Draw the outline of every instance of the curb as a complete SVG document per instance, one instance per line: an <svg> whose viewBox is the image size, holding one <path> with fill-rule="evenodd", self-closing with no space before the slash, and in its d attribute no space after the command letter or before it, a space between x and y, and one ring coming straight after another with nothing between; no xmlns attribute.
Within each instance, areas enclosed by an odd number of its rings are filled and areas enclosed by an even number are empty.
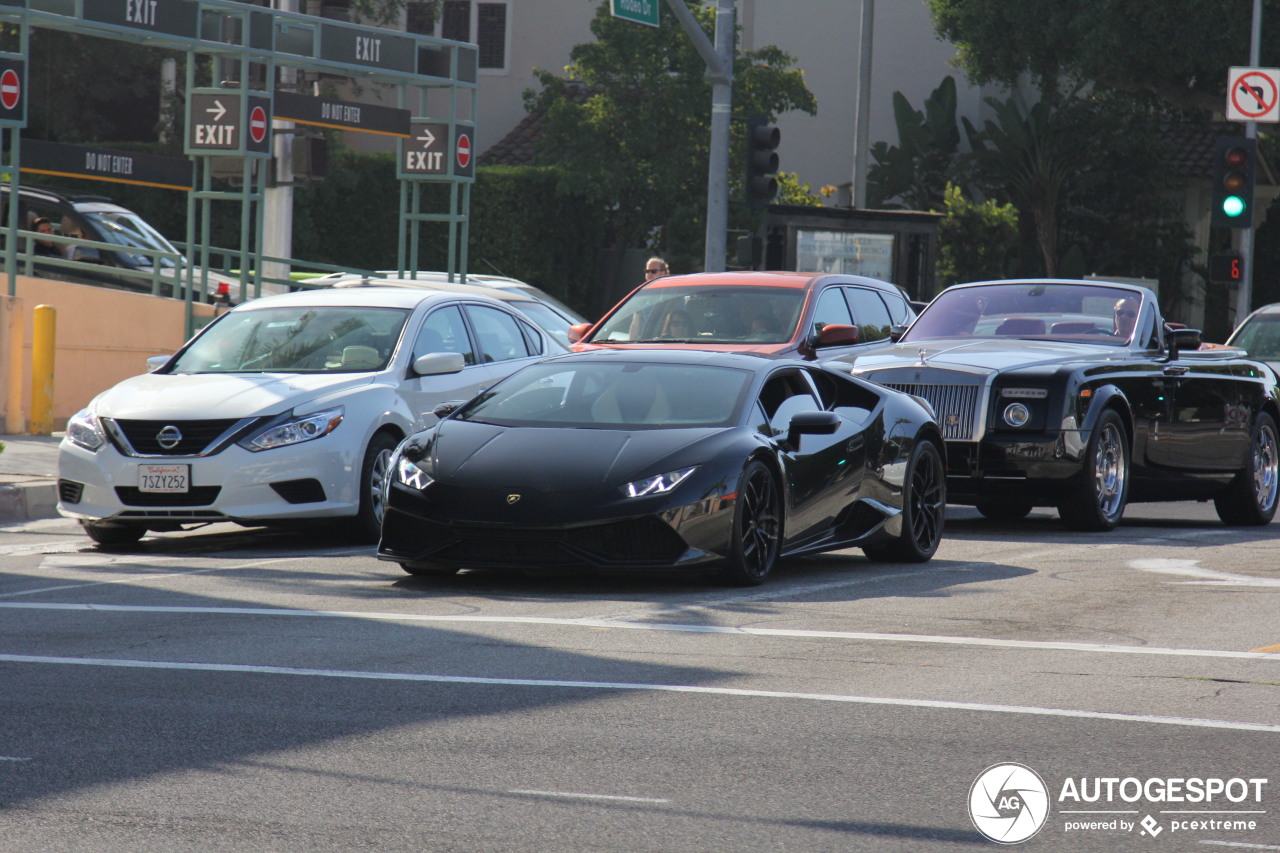
<svg viewBox="0 0 1280 853"><path fill-rule="evenodd" d="M0 522L9 521L19 521L61 517L56 509L57 499L56 482L51 480L35 480L28 482L16 482L0 483Z"/></svg>

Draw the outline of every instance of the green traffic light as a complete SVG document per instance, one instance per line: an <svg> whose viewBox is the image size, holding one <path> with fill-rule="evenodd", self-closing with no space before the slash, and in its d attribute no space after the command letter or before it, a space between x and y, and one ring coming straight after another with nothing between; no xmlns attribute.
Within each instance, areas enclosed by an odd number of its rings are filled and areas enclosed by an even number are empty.
<svg viewBox="0 0 1280 853"><path fill-rule="evenodd" d="M1237 217L1244 213L1245 209L1245 203L1240 196L1231 195L1224 198L1222 204L1222 210L1225 215L1232 218Z"/></svg>

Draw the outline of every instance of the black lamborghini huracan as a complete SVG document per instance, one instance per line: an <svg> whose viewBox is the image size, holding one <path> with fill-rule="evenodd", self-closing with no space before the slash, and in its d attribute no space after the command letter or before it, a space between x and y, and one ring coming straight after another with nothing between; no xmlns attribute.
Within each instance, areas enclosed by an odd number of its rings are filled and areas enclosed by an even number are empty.
<svg viewBox="0 0 1280 853"><path fill-rule="evenodd" d="M922 400L805 362L771 356L690 351L600 350L551 358L527 367L465 404L438 409L439 423L404 440L392 456L378 556L415 575L447 574L463 568L558 569L689 572L715 569L728 582L747 585L763 582L781 557L860 546L872 560L923 562L933 557L942 534L946 501L944 444L931 410Z"/></svg>

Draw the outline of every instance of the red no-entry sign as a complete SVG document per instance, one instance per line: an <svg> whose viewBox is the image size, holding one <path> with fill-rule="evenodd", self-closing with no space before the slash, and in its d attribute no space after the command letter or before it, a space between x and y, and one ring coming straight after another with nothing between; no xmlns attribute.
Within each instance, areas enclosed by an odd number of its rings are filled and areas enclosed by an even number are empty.
<svg viewBox="0 0 1280 853"><path fill-rule="evenodd" d="M262 143L266 136L268 125L266 113L263 107L259 106L254 106L250 113L249 124L249 128L251 139L256 143Z"/></svg>
<svg viewBox="0 0 1280 853"><path fill-rule="evenodd" d="M9 68L0 73L0 105L6 110L14 110L21 101L21 80L15 69Z"/></svg>

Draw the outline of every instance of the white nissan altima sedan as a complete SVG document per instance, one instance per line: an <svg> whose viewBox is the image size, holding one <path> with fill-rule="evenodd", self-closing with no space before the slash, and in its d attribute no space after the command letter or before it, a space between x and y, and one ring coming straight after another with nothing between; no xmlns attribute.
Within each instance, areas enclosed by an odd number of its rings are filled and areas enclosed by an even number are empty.
<svg viewBox="0 0 1280 853"><path fill-rule="evenodd" d="M401 438L436 421L432 409L441 402L465 400L540 357L566 351L555 339L499 301L478 295L377 286L301 292L262 298L241 305L215 321L173 355L150 360L154 371L125 380L99 395L69 421L58 455L59 512L80 520L88 536L101 545L134 543L148 532L225 520L251 526L318 521L338 524L357 541L376 541L382 513L382 488L390 455Z"/></svg>

